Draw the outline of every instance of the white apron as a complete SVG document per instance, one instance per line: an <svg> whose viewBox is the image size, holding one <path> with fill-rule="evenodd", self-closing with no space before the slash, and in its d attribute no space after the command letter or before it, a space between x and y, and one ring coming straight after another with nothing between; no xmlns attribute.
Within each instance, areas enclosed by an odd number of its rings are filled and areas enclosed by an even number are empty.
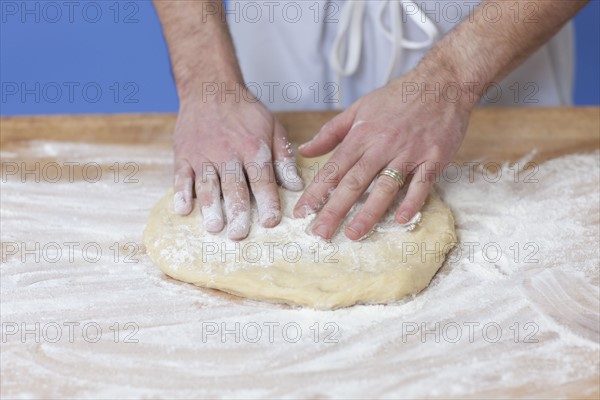
<svg viewBox="0 0 600 400"><path fill-rule="evenodd" d="M360 97L385 84L388 78L397 78L416 66L432 45L463 19L477 5L477 1L455 1L421 0L417 1L369 0L365 1L319 0L271 1L228 0L227 17L244 77L251 91L273 111L340 109L347 107ZM535 53L501 82L491 85L481 104L496 106L556 106L572 104L574 58L572 26L570 22L548 43ZM497 17L497 10L492 6L484 11L491 22ZM521 8L517 17L526 18L531 10ZM441 94L454 92L440 86Z"/></svg>

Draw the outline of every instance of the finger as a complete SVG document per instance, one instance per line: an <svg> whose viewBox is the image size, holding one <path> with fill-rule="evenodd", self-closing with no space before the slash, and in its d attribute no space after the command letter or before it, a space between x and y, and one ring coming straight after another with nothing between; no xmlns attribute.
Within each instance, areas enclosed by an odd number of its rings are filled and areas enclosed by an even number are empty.
<svg viewBox="0 0 600 400"><path fill-rule="evenodd" d="M355 146L343 146L336 151L329 161L322 165L314 179L305 190L295 206L293 215L297 218L303 218L307 215L315 212L319 210L323 207L338 184L354 164L358 162L362 156L362 152L355 152L360 150L349 150L357 147Z"/></svg>
<svg viewBox="0 0 600 400"><path fill-rule="evenodd" d="M279 223L281 216L279 197L273 166L270 148L263 142L258 151L250 160L245 162L246 171L249 183L257 205L259 220L262 226L267 227L274 227Z"/></svg>
<svg viewBox="0 0 600 400"><path fill-rule="evenodd" d="M392 178L386 175L381 175L376 178L374 186L369 195L365 203L359 212L352 220L345 229L345 233L348 238L352 240L359 240L369 233L386 212L394 200L401 188L399 182ZM398 171L402 171L402 164L398 162L392 163L387 167Z"/></svg>
<svg viewBox="0 0 600 400"><path fill-rule="evenodd" d="M313 138L308 142L300 146L299 150L302 155L306 157L313 157L325 154L334 149L346 136L353 126L355 114L352 108L341 113L325 124Z"/></svg>
<svg viewBox="0 0 600 400"><path fill-rule="evenodd" d="M294 191L301 191L304 187L303 182L299 175L294 155L291 149L291 144L288 139L286 129L276 120L274 131L273 156L277 181L286 189Z"/></svg>
<svg viewBox="0 0 600 400"><path fill-rule="evenodd" d="M218 233L224 228L224 221L221 203L221 188L217 169L213 163L209 162L202 162L194 168L196 179L195 184L196 194L203 217L203 226L206 231L213 233Z"/></svg>
<svg viewBox="0 0 600 400"><path fill-rule="evenodd" d="M436 180L440 173L440 164L436 162L423 162L415 170L405 197L402 202L396 213L396 221L401 224L405 224L411 220L421 209L428 195L433 184Z"/></svg>
<svg viewBox="0 0 600 400"><path fill-rule="evenodd" d="M176 161L175 165L174 182L174 186L173 209L176 214L183 215L188 215L192 210L193 204L192 199L192 195L194 176L194 171L188 162L184 159Z"/></svg>
<svg viewBox="0 0 600 400"><path fill-rule="evenodd" d="M330 239L335 233L337 229L351 208L370 185L378 171L380 167L376 157L363 156L350 170L344 177L315 220L313 226L313 233L325 239Z"/></svg>
<svg viewBox="0 0 600 400"><path fill-rule="evenodd" d="M250 227L250 211L249 192L246 180L242 169L242 165L240 161L234 160L222 164L218 172L221 179L221 186L223 193L225 209L225 213L227 218L227 233L229 238L233 240L240 240L245 238L248 234Z"/></svg>

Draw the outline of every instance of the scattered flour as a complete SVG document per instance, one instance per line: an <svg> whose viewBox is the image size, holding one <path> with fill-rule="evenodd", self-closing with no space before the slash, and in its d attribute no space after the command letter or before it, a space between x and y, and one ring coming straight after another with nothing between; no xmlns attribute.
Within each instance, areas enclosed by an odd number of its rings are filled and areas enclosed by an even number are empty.
<svg viewBox="0 0 600 400"><path fill-rule="evenodd" d="M239 299L171 280L151 264L140 244L147 213L171 183L171 153L164 147L102 146L60 142L36 142L27 147L3 149L1 157L12 156L11 160L35 157L65 161L99 162L106 166L116 161L139 163L138 182L126 183L104 178L98 182L23 182L14 176L1 184L1 294L3 327L1 397L140 397L305 397L312 398L369 397L462 397L501 396L558 397L597 396L599 341L599 153L567 156L541 164L533 180L515 179L509 164L502 167L503 178L493 184L477 173L471 183L465 173L458 183L440 183L437 189L453 210L461 244L423 293L389 306L360 306L328 312L292 308ZM8 323L51 326L42 337L53 336L52 322L63 326L61 341L35 340L35 336L8 335ZM102 328L102 336L93 344L84 340L79 327L94 322ZM96 243L103 251L95 262L82 259L81 250L86 243ZM39 242L42 258L9 251L15 243L33 250ZM72 343L63 323L79 323ZM66 242L78 242L73 261L69 261ZM58 253L49 243L58 243L63 257L57 262L48 261ZM128 335L138 343L124 343Z"/></svg>

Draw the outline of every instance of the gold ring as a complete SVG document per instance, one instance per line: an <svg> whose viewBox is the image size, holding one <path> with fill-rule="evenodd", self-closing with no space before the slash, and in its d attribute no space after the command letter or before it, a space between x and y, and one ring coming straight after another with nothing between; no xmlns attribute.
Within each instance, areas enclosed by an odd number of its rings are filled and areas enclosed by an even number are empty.
<svg viewBox="0 0 600 400"><path fill-rule="evenodd" d="M385 175L386 176L390 177L395 180L398 184L400 189L401 188L403 187L405 183L405 179L401 173L391 168L385 168L379 173L378 177Z"/></svg>

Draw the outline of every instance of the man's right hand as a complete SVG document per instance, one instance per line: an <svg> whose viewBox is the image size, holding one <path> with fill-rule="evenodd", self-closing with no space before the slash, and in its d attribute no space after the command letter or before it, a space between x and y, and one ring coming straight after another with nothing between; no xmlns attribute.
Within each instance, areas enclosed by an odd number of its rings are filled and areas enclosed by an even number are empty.
<svg viewBox="0 0 600 400"><path fill-rule="evenodd" d="M281 216L277 181L290 190L301 190L303 185L297 173L295 163L284 128L264 106L248 92L245 86L226 23L223 0L185 1L169 1L153 0L168 44L180 102L180 107L174 134L175 167L174 182L174 211L182 216L192 212L194 190L203 216L204 229L214 233L221 231L227 221L229 239L240 240L248 235L251 221L250 191L256 199L259 221L264 227L273 227L279 223ZM211 94L203 93L208 84L211 88ZM224 213L221 204L221 195L224 200ZM228 91L225 97L220 91L224 89Z"/></svg>
<svg viewBox="0 0 600 400"><path fill-rule="evenodd" d="M285 130L278 120L258 101L245 92L240 101L222 101L219 96L209 101L182 101L176 124L174 135L175 166L174 181L174 211L181 215L188 215L193 209L193 193L195 188L197 204L202 210L204 228L209 232L216 233L221 231L227 221L227 234L230 239L241 240L248 235L251 221L250 192L255 196L260 224L265 227L272 227L280 223L281 213L277 182L287 189L297 191L303 189L303 183L298 175L295 162ZM236 90L247 90L241 84L236 84ZM224 213L221 203L221 195L224 200ZM228 89L234 84L229 82Z"/></svg>

